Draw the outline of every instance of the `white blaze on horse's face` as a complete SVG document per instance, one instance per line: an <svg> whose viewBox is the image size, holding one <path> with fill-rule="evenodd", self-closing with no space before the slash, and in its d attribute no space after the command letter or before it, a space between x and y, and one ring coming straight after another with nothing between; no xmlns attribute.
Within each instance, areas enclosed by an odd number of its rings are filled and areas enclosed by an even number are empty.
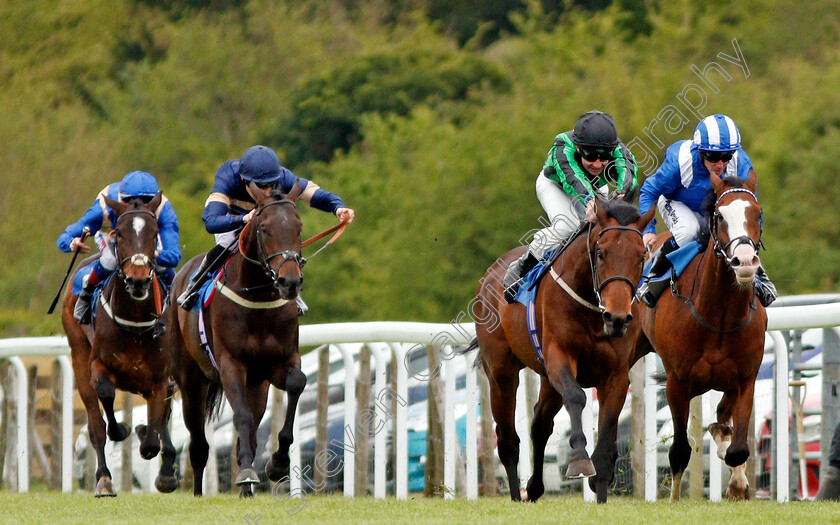
<svg viewBox="0 0 840 525"><path fill-rule="evenodd" d="M732 253L726 254L731 259L738 283L753 283L760 261L755 249L750 243L735 243ZM740 237L750 237L747 228L747 210L753 204L745 200L736 200L728 204L719 207L718 211L727 225L727 232L730 239L736 239Z"/></svg>
<svg viewBox="0 0 840 525"><path fill-rule="evenodd" d="M145 226L145 220L141 217L137 216L132 219L132 226L138 237L139 237L142 231Z"/></svg>

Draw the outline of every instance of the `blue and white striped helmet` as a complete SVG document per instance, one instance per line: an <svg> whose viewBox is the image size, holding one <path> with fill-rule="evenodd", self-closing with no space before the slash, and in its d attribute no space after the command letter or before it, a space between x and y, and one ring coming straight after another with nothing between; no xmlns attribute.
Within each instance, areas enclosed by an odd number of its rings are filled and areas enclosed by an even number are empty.
<svg viewBox="0 0 840 525"><path fill-rule="evenodd" d="M694 143L700 150L713 151L736 151L740 146L740 134L736 125L732 119L722 114L716 114L704 118L698 125L695 130L693 138Z"/></svg>

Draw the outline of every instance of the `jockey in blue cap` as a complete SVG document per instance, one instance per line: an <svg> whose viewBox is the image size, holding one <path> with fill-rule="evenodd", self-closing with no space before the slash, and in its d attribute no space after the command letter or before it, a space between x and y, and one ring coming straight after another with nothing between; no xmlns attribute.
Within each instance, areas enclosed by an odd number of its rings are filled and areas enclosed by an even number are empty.
<svg viewBox="0 0 840 525"><path fill-rule="evenodd" d="M107 278L116 268L118 263L112 240L100 231L104 227L113 228L117 221L116 213L105 203L105 197L126 202L134 198L138 198L145 202L150 202L159 192L157 180L150 174L142 171L134 171L125 175L122 181L110 184L100 191L92 206L85 212L79 221L69 225L57 240L58 248L65 252L79 250L83 253L88 253L91 249L83 243L82 235L85 227L89 228L101 253L100 258L93 262L91 272L83 279L83 288L78 298L74 311L74 318L82 324L89 324L91 319L91 299L96 286ZM161 203L155 212L158 221L159 235L156 263L158 267L157 274L169 285L175 276L174 268L180 262L179 229L177 217L171 203L162 195Z"/></svg>
<svg viewBox="0 0 840 525"><path fill-rule="evenodd" d="M317 209L334 214L342 222L351 223L354 217L354 210L347 208L339 196L322 189L312 181L295 176L290 170L280 166L276 153L270 148L260 145L249 147L240 158L224 162L217 171L211 193L206 202L202 217L207 231L215 235L216 245L206 255L184 291L177 299L178 304L188 310L192 308L202 285L220 266L232 256L236 248L239 234L256 212L255 201L248 183L253 181L266 196L274 189L280 189L287 194L298 182L302 189L299 199ZM299 295L296 299L299 315L303 315L308 309Z"/></svg>
<svg viewBox="0 0 840 525"><path fill-rule="evenodd" d="M702 225L708 221L701 204L712 189L710 175L713 171L718 177L733 176L746 180L754 169L751 161L741 146L739 130L732 119L722 114L716 114L704 118L697 126L692 140L681 140L668 147L663 162L655 174L645 180L640 191L639 210L643 214L656 203L665 223L672 235L653 256L648 278L641 285L638 292L639 299L651 308L656 304L658 297L668 284L664 282L655 289L649 279L664 275L670 269L670 261L664 256L697 237ZM776 299L776 289L761 265L756 275L755 287L759 299L765 307ZM651 220L642 239L650 247L656 239L655 220Z"/></svg>

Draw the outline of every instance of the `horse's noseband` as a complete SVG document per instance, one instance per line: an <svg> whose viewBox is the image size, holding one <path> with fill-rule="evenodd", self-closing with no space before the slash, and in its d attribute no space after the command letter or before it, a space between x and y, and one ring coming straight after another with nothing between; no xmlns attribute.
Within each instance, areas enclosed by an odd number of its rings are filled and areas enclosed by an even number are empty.
<svg viewBox="0 0 840 525"><path fill-rule="evenodd" d="M713 241L714 253L716 257L723 259L730 265L731 259L728 255L731 246L733 250L742 244L747 244L753 248L757 253L762 245L763 246L761 238L763 233L761 218L759 218L760 231L759 232L759 239L757 242L747 235L737 237L722 246L718 239L718 222L722 219L722 215L718 210L721 199L726 195L730 193L742 192L750 195L758 203L757 196L750 190L743 188L733 188L723 192L718 198L715 203L715 210L713 216L713 221L710 230Z"/></svg>

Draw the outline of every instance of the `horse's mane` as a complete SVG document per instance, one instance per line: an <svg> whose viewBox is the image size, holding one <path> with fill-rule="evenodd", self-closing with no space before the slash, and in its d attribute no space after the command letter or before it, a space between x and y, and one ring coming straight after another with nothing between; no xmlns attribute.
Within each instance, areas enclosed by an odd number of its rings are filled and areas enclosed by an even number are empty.
<svg viewBox="0 0 840 525"><path fill-rule="evenodd" d="M638 208L634 205L628 202L621 200L609 200L599 202L603 207L607 215L615 219L621 226L626 226L636 222L641 217Z"/></svg>

